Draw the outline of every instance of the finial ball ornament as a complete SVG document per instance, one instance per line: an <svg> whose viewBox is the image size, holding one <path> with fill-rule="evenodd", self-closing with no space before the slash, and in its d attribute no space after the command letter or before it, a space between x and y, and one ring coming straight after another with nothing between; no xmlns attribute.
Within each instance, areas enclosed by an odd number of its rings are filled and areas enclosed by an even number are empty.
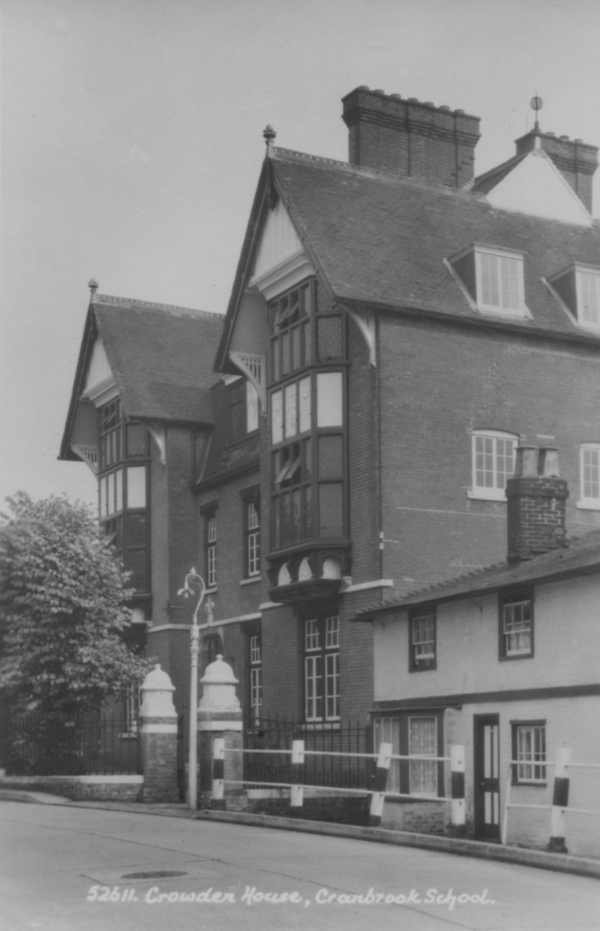
<svg viewBox="0 0 600 931"><path fill-rule="evenodd" d="M531 108L535 111L539 111L543 106L543 102L542 98L537 95L531 98L530 103Z"/></svg>

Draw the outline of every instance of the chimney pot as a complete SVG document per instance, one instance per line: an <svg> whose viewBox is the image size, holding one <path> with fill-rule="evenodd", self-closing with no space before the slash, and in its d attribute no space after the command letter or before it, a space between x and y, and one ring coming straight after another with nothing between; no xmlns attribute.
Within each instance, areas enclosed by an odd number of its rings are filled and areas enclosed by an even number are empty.
<svg viewBox="0 0 600 931"><path fill-rule="evenodd" d="M516 457L514 477L534 477L538 475L538 451L536 446L528 446L522 445L517 448L516 453Z"/></svg>
<svg viewBox="0 0 600 931"><path fill-rule="evenodd" d="M539 451L539 474L545 477L559 477L558 447L542 447Z"/></svg>

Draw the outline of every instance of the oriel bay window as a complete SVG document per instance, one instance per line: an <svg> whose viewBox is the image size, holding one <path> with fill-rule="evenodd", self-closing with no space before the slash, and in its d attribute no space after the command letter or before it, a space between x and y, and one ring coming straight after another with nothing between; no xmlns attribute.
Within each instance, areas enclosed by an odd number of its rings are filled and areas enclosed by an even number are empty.
<svg viewBox="0 0 600 931"><path fill-rule="evenodd" d="M315 285L311 280L271 304L270 426L271 458L271 550L286 548L314 538L340 539L347 535L345 507L345 372L343 367L335 367L345 360L344 320L340 314L318 312Z"/></svg>
<svg viewBox="0 0 600 931"><path fill-rule="evenodd" d="M99 514L104 530L113 540L116 548L122 557L126 569L132 573L130 585L138 592L150 591L148 490L149 436L143 424L125 424L118 398L101 407L98 412L99 430Z"/></svg>

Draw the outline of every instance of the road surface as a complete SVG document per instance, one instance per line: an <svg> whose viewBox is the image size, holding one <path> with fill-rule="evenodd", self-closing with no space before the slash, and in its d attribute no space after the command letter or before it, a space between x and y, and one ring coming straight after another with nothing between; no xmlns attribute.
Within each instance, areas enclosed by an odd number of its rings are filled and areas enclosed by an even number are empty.
<svg viewBox="0 0 600 931"><path fill-rule="evenodd" d="M600 927L600 881L514 865L362 841L237 825L83 808L0 802L1 869L0 874L0 928L4 931L220 931L333 931L388 931L476 931L597 931Z"/></svg>

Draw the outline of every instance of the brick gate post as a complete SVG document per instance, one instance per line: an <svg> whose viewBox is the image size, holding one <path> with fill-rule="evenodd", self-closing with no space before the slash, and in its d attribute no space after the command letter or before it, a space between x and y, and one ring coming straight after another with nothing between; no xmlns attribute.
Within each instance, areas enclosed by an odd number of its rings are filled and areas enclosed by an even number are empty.
<svg viewBox="0 0 600 931"><path fill-rule="evenodd" d="M158 665L147 675L141 687L143 698L140 710L141 728L140 734L142 763L144 778L142 798L144 802L179 802L179 795L177 773L177 716L172 696L175 689L168 674Z"/></svg>
<svg viewBox="0 0 600 931"><path fill-rule="evenodd" d="M243 764L243 754L237 751L243 750L243 730L241 706L236 694L237 680L230 665L219 655L215 661L207 666L204 676L200 681L203 691L199 704L197 717L199 769L198 796L201 807L211 807L213 771L212 767L213 753L213 745L215 738L225 738L224 774L224 805L233 796L242 794Z"/></svg>

